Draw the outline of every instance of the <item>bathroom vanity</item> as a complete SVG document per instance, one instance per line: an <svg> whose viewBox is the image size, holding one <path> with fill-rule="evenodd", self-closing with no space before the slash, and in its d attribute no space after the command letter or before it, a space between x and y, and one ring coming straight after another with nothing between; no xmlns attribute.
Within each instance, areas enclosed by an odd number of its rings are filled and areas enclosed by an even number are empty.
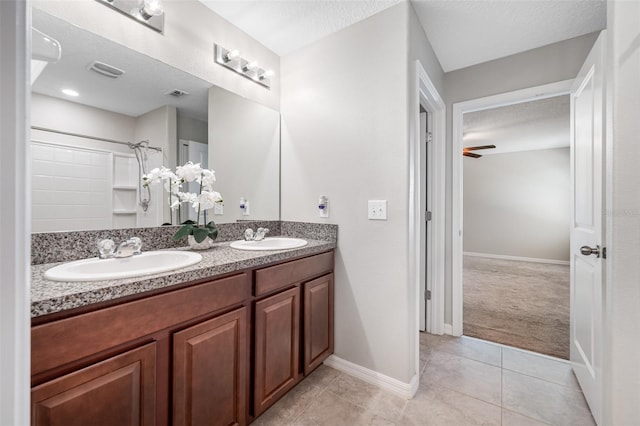
<svg viewBox="0 0 640 426"><path fill-rule="evenodd" d="M168 274L147 280L152 289L106 300L79 297L83 302L70 302L72 308L34 317L32 331L32 425L62 424L67 425L105 424L122 425L247 425L284 395L333 352L334 243L314 243L303 249L274 253L237 253L225 243L204 254L205 260L184 272ZM112 284L119 289L140 285L139 279ZM221 270L215 261L226 258L228 263ZM153 289L154 279L162 284ZM188 277L185 282L177 283L182 277Z"/></svg>

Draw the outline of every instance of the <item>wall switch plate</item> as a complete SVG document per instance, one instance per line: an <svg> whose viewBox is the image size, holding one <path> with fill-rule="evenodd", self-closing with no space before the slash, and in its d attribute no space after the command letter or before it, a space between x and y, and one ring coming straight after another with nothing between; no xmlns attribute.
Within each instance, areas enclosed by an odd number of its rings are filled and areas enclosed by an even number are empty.
<svg viewBox="0 0 640 426"><path fill-rule="evenodd" d="M368 220L387 220L387 200L368 200Z"/></svg>
<svg viewBox="0 0 640 426"><path fill-rule="evenodd" d="M224 205L219 203L215 203L214 206L214 215L223 215L224 213Z"/></svg>

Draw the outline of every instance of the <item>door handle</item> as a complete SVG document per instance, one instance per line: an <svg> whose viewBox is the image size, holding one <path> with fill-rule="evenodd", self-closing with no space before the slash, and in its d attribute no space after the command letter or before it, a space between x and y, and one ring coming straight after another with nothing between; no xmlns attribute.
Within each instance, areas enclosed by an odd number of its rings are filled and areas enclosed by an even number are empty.
<svg viewBox="0 0 640 426"><path fill-rule="evenodd" d="M594 248L587 246L582 246L580 249L580 253L583 255L588 256L594 254L592 255L596 255L597 258L600 258L600 246L596 244L596 248Z"/></svg>

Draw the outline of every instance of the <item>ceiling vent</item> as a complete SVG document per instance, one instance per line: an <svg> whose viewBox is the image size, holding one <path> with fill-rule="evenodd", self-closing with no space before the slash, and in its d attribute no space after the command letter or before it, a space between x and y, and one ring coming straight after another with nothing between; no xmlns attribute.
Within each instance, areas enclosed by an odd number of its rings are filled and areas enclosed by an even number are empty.
<svg viewBox="0 0 640 426"><path fill-rule="evenodd" d="M174 89L165 93L165 95L170 96L176 97L177 98L181 97L185 95L189 95L189 93L183 90L178 89Z"/></svg>
<svg viewBox="0 0 640 426"><path fill-rule="evenodd" d="M88 69L102 75L112 78L117 78L125 74L125 71L115 67L98 61L93 61L88 67Z"/></svg>

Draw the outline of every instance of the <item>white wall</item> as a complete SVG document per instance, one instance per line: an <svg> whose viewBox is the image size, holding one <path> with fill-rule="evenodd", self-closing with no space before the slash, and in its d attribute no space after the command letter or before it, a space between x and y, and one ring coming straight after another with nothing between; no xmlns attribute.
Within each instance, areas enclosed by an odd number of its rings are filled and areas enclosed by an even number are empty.
<svg viewBox="0 0 640 426"><path fill-rule="evenodd" d="M137 142L147 139L151 145L163 149L165 164L175 164L177 142L176 137L176 108L165 106L136 118L60 99L33 93L32 97L31 120L33 126L88 136L111 139L123 142ZM65 161L63 157L61 162L55 161L44 158L33 158L34 190L41 191L39 196L33 201L42 207L34 207L34 218L41 222L32 229L36 232L58 230L85 229L99 229L111 226L99 226L97 222L80 220L71 228L59 221L57 229L50 228L56 223L46 220L54 217L49 215L42 198L46 189L50 188L43 173L38 169L42 166L49 167L63 166ZM125 145L93 140L88 138L61 134L44 130L32 130L32 140L86 149L133 155L133 151ZM168 219L168 209L162 187L151 187L153 203L146 213L138 206L138 226L156 226ZM152 150L149 154L149 169L162 165L162 159ZM95 170L92 175L86 178L96 179ZM69 169L69 173L81 173ZM111 178L110 171L105 177ZM64 218L58 214L58 219ZM162 214L167 216L164 220ZM80 211L76 210L74 215Z"/></svg>
<svg viewBox="0 0 640 426"><path fill-rule="evenodd" d="M407 383L415 374L412 348L415 331L408 328L415 318L415 299L411 299L414 290L408 287L408 66L408 38L409 4L402 3L282 58L282 220L336 223L341 227L336 260L335 324L335 353L338 357ZM388 199L388 221L367 221L367 199ZM317 200L321 194L329 197L330 219L318 218Z"/></svg>
<svg viewBox="0 0 640 426"><path fill-rule="evenodd" d="M450 174L452 169L451 137L452 133L452 104L459 102L575 78L578 72L597 37L597 33L593 33L481 64L444 74L444 89L447 106L447 168ZM452 313L451 304L451 245L452 209L451 188L452 176L448 175L447 179L446 198L447 219L446 230L445 289L445 323L451 324Z"/></svg>
<svg viewBox="0 0 640 426"><path fill-rule="evenodd" d="M224 200L224 215L215 215L214 220L218 223L227 223L239 220L278 220L280 216L280 114L274 110L248 100L226 90L213 86L209 91L209 144L208 157L209 167L216 172L216 190L221 193ZM248 200L250 207L248 216L244 216L239 208L241 196Z"/></svg>
<svg viewBox="0 0 640 426"><path fill-rule="evenodd" d="M152 57L240 95L279 110L280 102L280 58L268 49L196 0L164 1L165 23L164 35L135 22L134 20L93 0L32 0L33 6L82 28ZM273 69L272 86L270 90L215 63L213 49L214 42L230 49L238 49L245 57L256 61L267 69Z"/></svg>
<svg viewBox="0 0 640 426"><path fill-rule="evenodd" d="M640 341L638 337L638 326L640 319L640 193L637 186L640 181L640 145L637 140L640 133L640 95L640 43L640 2L607 1L608 50L607 123L607 168L608 187L612 195L607 199L608 257L605 264L607 270L605 340L604 352L605 356L604 423L613 425L640 424L640 405L637 398L640 393Z"/></svg>
<svg viewBox="0 0 640 426"><path fill-rule="evenodd" d="M465 252L533 258L569 262L569 226L571 197L568 148L561 148L511 153L485 155L479 159L464 157L464 241L463 246Z"/></svg>
<svg viewBox="0 0 640 426"><path fill-rule="evenodd" d="M136 121L134 117L116 113L72 102L35 93L32 93L31 102L31 125L44 128L104 138L126 142L134 140ZM84 139L81 146L88 148L112 150L120 152L130 152L129 147ZM66 136L51 136L70 144L77 143L78 138ZM43 135L39 130L32 133L33 139L37 139Z"/></svg>
<svg viewBox="0 0 640 426"><path fill-rule="evenodd" d="M144 140L148 140L151 146L162 148L162 164L174 170L177 163L177 111L175 107L171 106L164 106L137 117L134 135L134 140L136 143ZM171 223L178 224L177 219L171 222L167 193L160 184L151 188L152 195L152 202L147 212L143 212L141 208L138 208L138 216L142 225L149 226L157 226L162 223ZM158 215L156 209L160 206L162 214ZM156 167L160 164L151 164L150 162L149 167ZM157 202L160 197L162 203ZM173 216L178 216L174 212Z"/></svg>

